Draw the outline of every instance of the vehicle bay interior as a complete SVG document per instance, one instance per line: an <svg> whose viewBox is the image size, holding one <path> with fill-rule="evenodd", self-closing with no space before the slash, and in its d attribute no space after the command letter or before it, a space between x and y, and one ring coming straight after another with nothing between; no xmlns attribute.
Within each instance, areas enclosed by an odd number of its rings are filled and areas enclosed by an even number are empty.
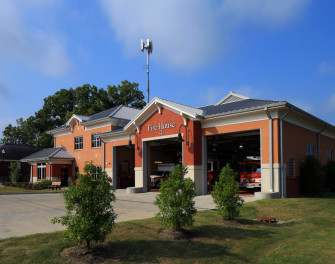
<svg viewBox="0 0 335 264"><path fill-rule="evenodd" d="M231 168L238 173L236 180L239 182L240 188L245 188L251 191L260 191L261 184L260 159L261 155L260 150L260 130L254 130L241 133L232 133L207 136L207 154L208 164L207 168L208 174L208 192L210 192L214 184L217 179L222 168L228 163L230 164Z"/></svg>

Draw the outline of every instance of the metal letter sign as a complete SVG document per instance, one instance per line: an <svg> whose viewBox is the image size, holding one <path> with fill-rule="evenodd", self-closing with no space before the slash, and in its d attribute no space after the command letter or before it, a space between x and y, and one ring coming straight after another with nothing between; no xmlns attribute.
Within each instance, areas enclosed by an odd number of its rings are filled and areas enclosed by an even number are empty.
<svg viewBox="0 0 335 264"><path fill-rule="evenodd" d="M168 123L164 124L163 122L159 123L157 124L159 125L148 125L148 132L158 131L156 130L158 130L160 135L163 135L163 130L171 128L173 128L177 125L174 123Z"/></svg>

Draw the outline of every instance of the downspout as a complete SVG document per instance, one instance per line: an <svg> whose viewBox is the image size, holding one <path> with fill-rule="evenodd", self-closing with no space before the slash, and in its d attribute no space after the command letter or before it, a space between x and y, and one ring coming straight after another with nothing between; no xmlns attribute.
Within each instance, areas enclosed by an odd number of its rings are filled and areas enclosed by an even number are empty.
<svg viewBox="0 0 335 264"><path fill-rule="evenodd" d="M284 168L283 155L283 131L282 126L283 128L282 122L291 111L293 111L293 107L292 107L281 117L280 118L280 156L281 154L280 161L280 173L281 191L280 189L281 194L281 198L285 198L284 191L284 171L283 166Z"/></svg>
<svg viewBox="0 0 335 264"><path fill-rule="evenodd" d="M43 160L49 165L49 180L51 180L51 164L46 160L48 159Z"/></svg>
<svg viewBox="0 0 335 264"><path fill-rule="evenodd" d="M274 186L273 169L273 120L271 115L269 112L268 107L265 107L265 112L269 120L269 152L270 178L270 192L274 192Z"/></svg>
<svg viewBox="0 0 335 264"><path fill-rule="evenodd" d="M318 158L319 162L321 162L320 151L320 136L323 131L328 127L327 123L318 133L317 136L318 152Z"/></svg>
<svg viewBox="0 0 335 264"><path fill-rule="evenodd" d="M33 185L33 167L32 163L28 163L30 164L30 170L31 182Z"/></svg>
<svg viewBox="0 0 335 264"><path fill-rule="evenodd" d="M105 171L105 143L101 138L101 140L103 143L103 171Z"/></svg>

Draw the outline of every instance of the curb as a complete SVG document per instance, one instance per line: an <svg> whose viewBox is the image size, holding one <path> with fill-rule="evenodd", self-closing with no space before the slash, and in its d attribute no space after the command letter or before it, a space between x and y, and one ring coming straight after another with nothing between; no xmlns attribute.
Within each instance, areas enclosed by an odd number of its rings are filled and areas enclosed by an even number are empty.
<svg viewBox="0 0 335 264"><path fill-rule="evenodd" d="M12 192L4 193L0 193L0 195L14 195L29 194L58 194L62 192L60 191L57 191L53 192Z"/></svg>

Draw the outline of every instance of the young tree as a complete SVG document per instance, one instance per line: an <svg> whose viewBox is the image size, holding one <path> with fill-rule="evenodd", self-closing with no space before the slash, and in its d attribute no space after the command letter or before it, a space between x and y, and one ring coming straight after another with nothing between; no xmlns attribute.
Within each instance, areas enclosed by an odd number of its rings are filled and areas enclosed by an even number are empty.
<svg viewBox="0 0 335 264"><path fill-rule="evenodd" d="M185 179L184 176L187 172L187 168L184 166L176 165L169 177L169 179L162 183L160 189L160 194L156 198L154 204L158 206L159 211L156 216L160 222L164 225L177 231L187 226L192 226L194 221L193 217L197 211L194 206L196 204L193 200L195 196L195 185L193 181L189 178Z"/></svg>
<svg viewBox="0 0 335 264"><path fill-rule="evenodd" d="M65 239L72 240L76 240L80 245L85 240L88 250L90 247L91 241L96 241L103 242L114 226L116 217L112 204L115 200L115 196L111 189L108 177L106 173L101 171L101 169L94 166L91 161L84 166L84 174L79 176L77 185L70 184L70 187L62 193L65 201L66 209L66 215L61 217L56 217L52 219L52 223L60 223L66 226Z"/></svg>
<svg viewBox="0 0 335 264"><path fill-rule="evenodd" d="M19 181L20 177L20 169L17 162L11 162L9 167L10 173L11 182L13 183L17 183Z"/></svg>
<svg viewBox="0 0 335 264"><path fill-rule="evenodd" d="M239 189L238 183L236 180L236 172L232 169L231 169L229 164L227 163L225 167L223 167L219 176L219 180L215 184L213 190L211 194L216 205L217 211L217 215L222 219L231 221L239 217L240 213L240 207L243 205L243 201L241 197L237 196Z"/></svg>

